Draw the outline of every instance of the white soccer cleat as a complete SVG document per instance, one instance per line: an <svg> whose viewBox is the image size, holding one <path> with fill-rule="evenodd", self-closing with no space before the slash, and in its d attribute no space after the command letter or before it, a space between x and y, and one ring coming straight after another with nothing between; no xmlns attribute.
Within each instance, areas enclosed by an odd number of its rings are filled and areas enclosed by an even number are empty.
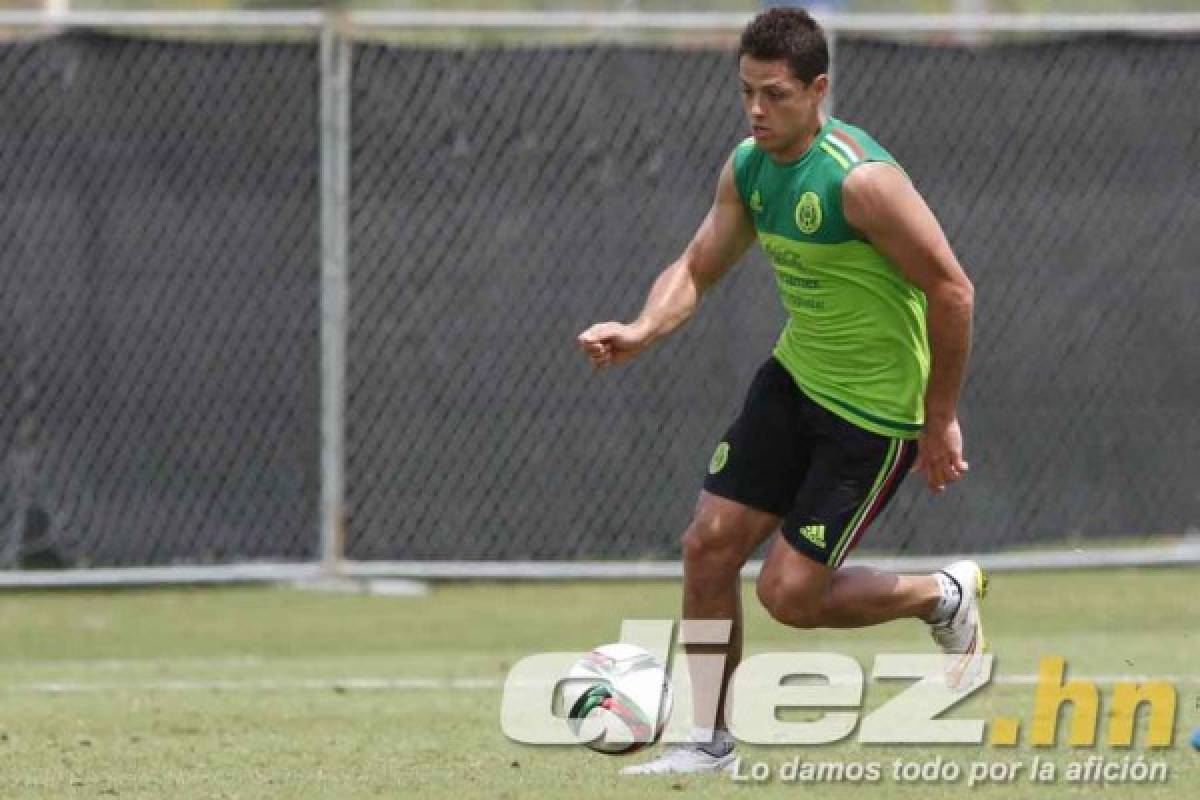
<svg viewBox="0 0 1200 800"><path fill-rule="evenodd" d="M988 583L986 574L975 561L963 560L951 564L940 571L957 583L961 591L961 602L956 612L945 622L930 625L930 631L933 639L947 656L944 671L946 686L956 691L971 685L979 675L983 661L982 656L986 645L980 609L980 602L986 594Z"/></svg>
<svg viewBox="0 0 1200 800"><path fill-rule="evenodd" d="M620 775L651 775L684 774L715 772L731 772L737 754L732 750L722 756L713 756L696 745L686 745L668 749L659 757L643 764L627 767L620 770Z"/></svg>

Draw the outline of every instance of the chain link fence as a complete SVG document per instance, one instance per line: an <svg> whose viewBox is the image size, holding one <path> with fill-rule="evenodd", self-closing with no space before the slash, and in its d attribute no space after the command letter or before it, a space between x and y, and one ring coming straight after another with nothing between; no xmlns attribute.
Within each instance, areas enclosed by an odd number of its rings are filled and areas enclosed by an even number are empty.
<svg viewBox="0 0 1200 800"><path fill-rule="evenodd" d="M76 32L0 44L0 298L0 431L4 470L0 486L0 536L10 556L47 565L209 563L260 557L300 559L316 555L318 473L318 136L317 51L315 45L175 42L146 37Z"/></svg>
<svg viewBox="0 0 1200 800"><path fill-rule="evenodd" d="M756 251L713 291L690 326L624 369L594 375L573 344L590 322L635 315L655 274L678 254L711 201L717 170L743 133L733 54L709 36L679 43L473 44L356 42L352 50L346 411L346 557L357 560L675 558L708 458L784 321L769 269ZM319 71L316 44L164 41L147 36L77 33L0 44L0 282L0 448L0 536L10 560L48 553L65 564L159 564L317 557L319 493ZM962 410L972 477L944 497L930 498L912 479L861 547L883 553L982 552L1084 539L1180 532L1200 520L1198 280L1194 254L1200 251L1200 108L1193 101L1200 39L1092 36L967 48L856 36L837 40L836 115L872 131L904 164L937 213L977 286L976 346Z"/></svg>

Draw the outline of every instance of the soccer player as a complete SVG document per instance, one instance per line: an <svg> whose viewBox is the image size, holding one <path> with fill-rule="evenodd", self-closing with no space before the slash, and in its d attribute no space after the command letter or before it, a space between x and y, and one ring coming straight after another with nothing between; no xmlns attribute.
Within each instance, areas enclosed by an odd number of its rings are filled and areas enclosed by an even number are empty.
<svg viewBox="0 0 1200 800"><path fill-rule="evenodd" d="M896 575L864 567L843 567L843 561L888 502L910 468L922 472L930 490L940 493L968 472L956 410L970 345L974 290L929 208L892 156L863 130L822 113L829 86L827 45L822 30L803 9L772 9L753 18L741 35L738 60L743 100L752 135L736 147L719 175L713 205L683 253L657 276L640 315L631 323L602 322L579 334L578 343L596 368L625 363L691 318L703 296L757 239L771 262L788 320L772 353L753 380L739 415L716 447L692 520L682 537L684 631L692 620L729 620L729 645L687 645L687 654L722 653L727 659L718 687L693 667L695 708L716 697L715 727L694 729L693 742L625 773L652 774L729 770L735 744L724 723L725 689L742 652L739 571L760 543L773 538L757 584L757 596L774 619L796 628L869 626L904 617L924 620L947 657L947 680L954 686L978 664L984 643L979 607L986 585L982 570L972 561L959 561L932 575Z"/></svg>

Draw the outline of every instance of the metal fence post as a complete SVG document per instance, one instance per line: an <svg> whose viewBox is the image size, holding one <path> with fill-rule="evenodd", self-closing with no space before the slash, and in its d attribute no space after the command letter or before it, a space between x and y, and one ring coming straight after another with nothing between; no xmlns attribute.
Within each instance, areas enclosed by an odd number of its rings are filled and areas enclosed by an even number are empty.
<svg viewBox="0 0 1200 800"><path fill-rule="evenodd" d="M349 107L350 45L336 15L328 15L322 28L320 38L320 95L321 133L320 138L321 194L321 446L320 556L322 571L327 577L340 573L345 537L345 509L344 505L347 266Z"/></svg>

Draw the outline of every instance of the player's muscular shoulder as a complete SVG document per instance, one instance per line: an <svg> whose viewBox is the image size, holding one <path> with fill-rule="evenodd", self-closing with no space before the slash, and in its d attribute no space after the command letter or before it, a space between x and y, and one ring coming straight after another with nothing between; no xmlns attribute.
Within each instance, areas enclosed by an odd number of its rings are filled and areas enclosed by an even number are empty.
<svg viewBox="0 0 1200 800"><path fill-rule="evenodd" d="M730 156L723 165L718 178L716 197L718 203L724 203L742 205L735 181L735 166L734 157Z"/></svg>
<svg viewBox="0 0 1200 800"><path fill-rule="evenodd" d="M927 292L946 282L962 284L966 279L936 218L910 180L898 167L883 162L872 162L858 167L844 180L842 196L843 211L848 223L866 236L874 246L895 262L908 280Z"/></svg>
<svg viewBox="0 0 1200 800"><path fill-rule="evenodd" d="M754 237L753 225L738 193L734 180L733 162L730 158L725 164L719 177L712 207L696 234L688 253L692 272L706 285L718 279L745 251Z"/></svg>
<svg viewBox="0 0 1200 800"><path fill-rule="evenodd" d="M868 229L883 221L896 212L897 206L909 200L914 190L907 176L897 166L884 162L870 162L857 167L843 180L842 197L843 212L848 222L861 229Z"/></svg>

